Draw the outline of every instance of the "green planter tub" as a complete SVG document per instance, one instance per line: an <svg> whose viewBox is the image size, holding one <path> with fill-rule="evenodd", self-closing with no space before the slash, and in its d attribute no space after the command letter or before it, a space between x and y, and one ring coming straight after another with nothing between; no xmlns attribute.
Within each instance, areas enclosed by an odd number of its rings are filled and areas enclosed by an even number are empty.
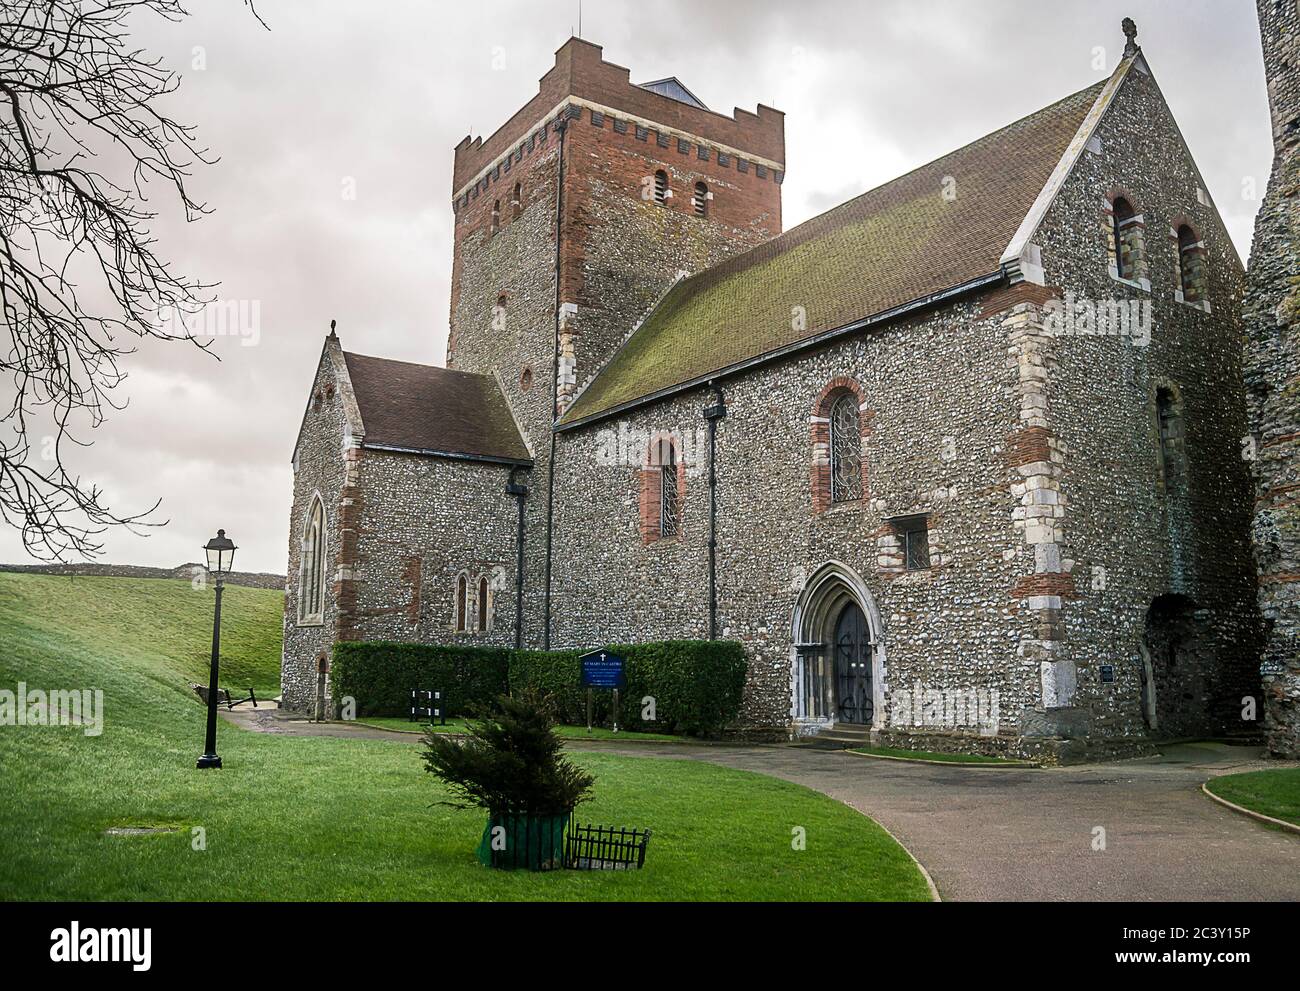
<svg viewBox="0 0 1300 991"><path fill-rule="evenodd" d="M507 870L526 869L536 871L560 869L564 866L566 832L571 816L570 812L554 814L508 813L495 812L490 815L477 850L477 859L486 866Z"/></svg>

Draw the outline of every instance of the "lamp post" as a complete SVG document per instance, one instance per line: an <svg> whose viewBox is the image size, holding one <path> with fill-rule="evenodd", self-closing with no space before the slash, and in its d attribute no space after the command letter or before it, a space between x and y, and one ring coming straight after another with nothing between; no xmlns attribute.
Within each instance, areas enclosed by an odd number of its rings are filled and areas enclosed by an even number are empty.
<svg viewBox="0 0 1300 991"><path fill-rule="evenodd" d="M219 669L219 647L221 604L224 576L231 571L236 545L227 538L223 529L219 529L216 537L209 540L205 547L208 571L215 576L215 608L210 671L210 680L207 699L208 704L205 752L197 761L197 768L222 768L222 762L216 751L217 700Z"/></svg>

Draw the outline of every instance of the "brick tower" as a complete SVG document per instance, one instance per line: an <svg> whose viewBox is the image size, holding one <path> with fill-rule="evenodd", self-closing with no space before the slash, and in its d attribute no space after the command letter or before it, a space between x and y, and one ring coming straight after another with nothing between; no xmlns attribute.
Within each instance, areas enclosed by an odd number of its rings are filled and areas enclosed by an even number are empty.
<svg viewBox="0 0 1300 991"><path fill-rule="evenodd" d="M1260 603L1269 635L1263 658L1266 728L1270 750L1279 755L1300 758L1300 287L1300 68L1300 14L1294 1L1257 0L1273 126L1275 158L1266 197L1257 219L1244 309L1247 337L1245 370L1253 441L1257 452L1254 539L1260 579Z"/></svg>
<svg viewBox="0 0 1300 991"><path fill-rule="evenodd" d="M545 644L545 548L553 421L682 273L696 272L781 233L781 186L784 176L784 114L767 107L725 115L710 110L675 78L636 85L628 69L603 61L600 47L573 37L557 51L554 65L541 79L537 94L487 139L466 137L455 149L452 195L455 223L447 367L497 375L534 458L529 504L527 640Z"/></svg>

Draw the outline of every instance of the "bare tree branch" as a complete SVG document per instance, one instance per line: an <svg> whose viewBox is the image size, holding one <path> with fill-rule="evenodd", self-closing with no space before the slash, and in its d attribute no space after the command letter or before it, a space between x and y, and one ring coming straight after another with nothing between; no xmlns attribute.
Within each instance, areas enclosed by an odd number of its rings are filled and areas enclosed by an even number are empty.
<svg viewBox="0 0 1300 991"><path fill-rule="evenodd" d="M21 531L26 550L36 558L61 560L71 554L92 558L104 549L98 537L113 526L137 531L166 524L152 517L159 503L142 512L119 514L105 505L101 490L70 470L63 457L68 446L88 446L72 430L102 424L106 408L121 409L112 394L125 377L118 363L141 339L181 340L207 350L186 328L184 316L198 313L210 300L213 286L176 274L156 252L149 225L157 213L145 207L151 182L173 192L188 222L209 212L187 190L193 167L216 161L196 140L194 129L167 116L159 106L179 86L180 77L132 45L126 23L149 14L177 22L188 15L178 0L12 0L0 10L0 314L7 339L0 360L0 518ZM29 431L37 423L53 431L34 445ZM255 19L265 27L252 0L243 0ZM90 279L86 292L79 291L78 277Z"/></svg>

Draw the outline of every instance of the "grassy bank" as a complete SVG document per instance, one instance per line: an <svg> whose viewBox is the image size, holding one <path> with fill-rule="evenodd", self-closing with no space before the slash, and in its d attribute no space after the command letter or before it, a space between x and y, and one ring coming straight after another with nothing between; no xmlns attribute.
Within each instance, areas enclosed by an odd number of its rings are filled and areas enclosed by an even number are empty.
<svg viewBox="0 0 1300 991"><path fill-rule="evenodd" d="M596 801L580 809L581 820L652 828L647 868L640 872L509 874L480 867L473 854L486 817L437 805L444 794L421 766L418 748L399 742L279 736L221 726L222 771L197 772L193 764L202 747L204 710L186 685L205 671L212 592L196 592L183 582L0 575L0 687L101 688L105 696L104 732L92 738L77 727L0 726L0 899L433 899L444 900L791 899L920 900L928 897L924 880L905 852L875 824L845 806L807 789L766 777L689 761L574 753L597 776ZM280 602L278 593L230 588L222 627L233 687L248 679L259 692L274 688L279 652ZM106 828L126 826L168 826L173 832L147 836L106 836Z"/></svg>

